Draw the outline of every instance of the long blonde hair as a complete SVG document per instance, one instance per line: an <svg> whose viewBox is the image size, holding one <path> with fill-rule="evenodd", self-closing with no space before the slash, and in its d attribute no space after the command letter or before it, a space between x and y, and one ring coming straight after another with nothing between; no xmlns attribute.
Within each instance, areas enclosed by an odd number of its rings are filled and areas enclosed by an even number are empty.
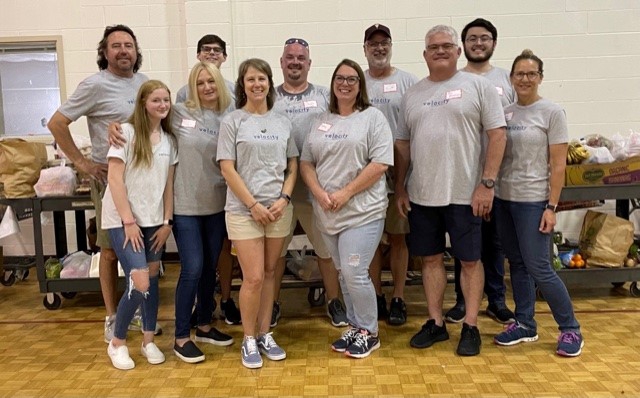
<svg viewBox="0 0 640 398"><path fill-rule="evenodd" d="M141 86L136 97L136 102L134 111L127 121L134 127L134 140L133 145L134 149L133 156L133 167L143 166L148 168L152 166L153 160L153 156L152 147L150 139L151 132L150 121L146 109L146 102L150 94L157 89L165 89L170 97L170 90L164 83L158 80L149 80ZM175 138L171 126L171 111L168 116L161 120L161 126L165 133L167 133L175 143Z"/></svg>
<svg viewBox="0 0 640 398"><path fill-rule="evenodd" d="M218 97L216 106L215 113L221 114L228 108L231 103L231 96L224 80L218 68L213 63L205 62L199 62L195 64L191 70L188 81L189 89L189 96L185 102L185 106L192 111L201 109L201 104L198 93L197 84L198 77L201 71L207 71L213 79L215 83Z"/></svg>

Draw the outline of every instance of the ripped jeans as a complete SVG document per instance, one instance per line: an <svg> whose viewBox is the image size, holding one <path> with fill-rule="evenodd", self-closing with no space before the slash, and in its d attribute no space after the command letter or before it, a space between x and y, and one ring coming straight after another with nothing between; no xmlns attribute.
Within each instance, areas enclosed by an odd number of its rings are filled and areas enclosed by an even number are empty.
<svg viewBox="0 0 640 398"><path fill-rule="evenodd" d="M369 268L381 238L384 226L384 219L379 219L363 225L347 229L337 234L333 235L322 233L323 240L331 254L335 266L339 274L339 280L346 309L347 319L350 325L360 329L365 329L375 335L378 331L378 322L377 303L375 289L369 275Z"/></svg>
<svg viewBox="0 0 640 398"><path fill-rule="evenodd" d="M159 227L144 227L140 228L143 234L145 252L135 252L129 243L123 248L125 237L124 228L108 229L112 245L125 274L126 286L125 291L118 305L115 325L114 336L119 339L126 339L128 327L134 316L136 310L140 306L142 317L142 330L147 331L154 331L157 319L159 300L158 275L153 276L149 275L149 288L145 293L136 289L131 278L131 272L144 272L149 273L148 263L160 261L164 249L156 253L151 250L152 244L151 238Z"/></svg>

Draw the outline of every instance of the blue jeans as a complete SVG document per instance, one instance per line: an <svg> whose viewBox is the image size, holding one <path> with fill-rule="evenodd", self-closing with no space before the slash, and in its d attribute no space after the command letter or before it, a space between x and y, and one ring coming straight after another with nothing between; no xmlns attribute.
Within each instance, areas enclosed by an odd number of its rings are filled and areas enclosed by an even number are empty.
<svg viewBox="0 0 640 398"><path fill-rule="evenodd" d="M374 334L378 332L378 324L377 303L375 289L369 275L369 267L381 238L384 226L384 219L379 219L364 225L347 229L335 235L321 234L332 257L333 262L339 274L339 280L346 309L347 319L350 325L361 329L365 329Z"/></svg>
<svg viewBox="0 0 640 398"><path fill-rule="evenodd" d="M212 319L214 292L216 280L216 269L219 256L222 249L223 239L226 234L225 215L224 211L212 215L192 216L174 215L174 222L173 231L176 242L181 264L181 269L175 293L175 338L188 338L190 334L190 319L194 301L197 295L197 303L196 308L198 319L198 325L207 325L211 323Z"/></svg>
<svg viewBox="0 0 640 398"><path fill-rule="evenodd" d="M495 219L495 211L492 211L491 221L482 221L482 247L481 260L483 265L485 276L484 291L487 296L489 304L494 304L499 308L505 306L505 301L506 287L504 281L504 265L505 257L503 253L497 231L497 227ZM456 304L464 304L464 298L461 290L460 281L461 265L460 261L456 258L454 264Z"/></svg>
<svg viewBox="0 0 640 398"><path fill-rule="evenodd" d="M159 227L140 227L143 234L144 244L144 252L135 252L129 242L123 249L125 238L124 228L117 228L108 230L113 249L122 266L127 284L117 308L114 336L119 339L126 339L128 327L138 307L141 307L142 323L142 330L147 331L155 331L159 302L158 275L149 278L150 284L148 291L142 292L136 289L130 275L133 270L149 270L148 263L160 261L163 251L153 252L151 248L153 244L151 237Z"/></svg>
<svg viewBox="0 0 640 398"><path fill-rule="evenodd" d="M495 213L499 234L504 252L509 261L510 267L510 275L516 307L515 312L516 320L526 327L536 331L537 327L534 319L535 307L535 282L548 304L561 332L573 331L579 332L580 326L575 317L572 303L566 287L551 265L550 256L551 234L540 233L538 229L547 202L515 202L495 199Z"/></svg>

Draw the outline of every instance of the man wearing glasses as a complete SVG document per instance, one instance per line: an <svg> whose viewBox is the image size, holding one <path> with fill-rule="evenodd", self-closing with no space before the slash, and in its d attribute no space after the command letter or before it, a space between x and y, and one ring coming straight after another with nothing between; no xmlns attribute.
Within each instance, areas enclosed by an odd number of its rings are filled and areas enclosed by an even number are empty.
<svg viewBox="0 0 640 398"><path fill-rule="evenodd" d="M364 36L364 53L367 60L369 69L365 71L365 77L368 97L372 105L381 110L389 122L392 132L396 133L398 114L402 97L408 88L418 81L417 77L409 73L396 68L391 65L392 48L392 40L389 27L380 24L375 24L366 29ZM385 222L385 230L387 234L390 247L390 266L393 278L394 288L389 310L386 307L386 300L381 288L381 272L383 257L379 247L370 267L370 274L376 290L378 310L378 319L386 319L389 325L403 325L406 321L406 307L403 297L409 258L405 240L405 236L409 231L409 226L407 220L399 215L396 206L390 205L387 210ZM388 187L392 190L394 185L393 180L393 170L390 166L387 172ZM393 194L388 202L394 204Z"/></svg>
<svg viewBox="0 0 640 398"><path fill-rule="evenodd" d="M227 58L226 42L218 36L214 34L207 34L198 41L197 48L197 59L202 62L209 62L214 64L219 70ZM188 96L188 83L176 93L176 103L180 103L185 102ZM225 78L225 82L233 99L235 100L235 84Z"/></svg>
<svg viewBox="0 0 640 398"><path fill-rule="evenodd" d="M308 41L298 38L291 38L285 41L283 53L280 59L284 82L276 88L277 98L273 108L273 112L278 112L289 118L292 124L292 133L299 152L302 153L302 148L306 137L316 117L328 110L329 98L329 92L326 87L315 85L307 81L311 63ZM330 253L317 229L310 198L312 198L299 174L291 198L293 206L293 216L290 235L285 241L282 253L276 268L275 300L272 313L271 327L275 327L281 314L280 305L278 300L282 278L285 268L285 256L297 222L300 223L313 247L317 257L319 270L322 276L327 304L327 314L333 326L338 327L347 326L346 311L342 302L339 297L339 283L337 271L333 264Z"/></svg>
<svg viewBox="0 0 640 398"><path fill-rule="evenodd" d="M497 44L497 30L491 22L482 18L478 18L464 26L461 35L467 64L462 70L466 72L473 73L483 76L491 81L500 97L503 107L514 102L515 95L507 70L493 66L490 61ZM515 314L507 307L505 298L506 288L504 281L504 264L505 258L502 252L497 234L495 221L492 215L489 220L482 222L482 251L481 260L483 264L485 275L484 291L487 296L489 304L486 310L486 314L497 322L505 324L515 322ZM445 315L445 319L450 322L458 323L464 321L465 311L465 304L459 282L461 266L459 260L455 260L455 280L456 304Z"/></svg>
<svg viewBox="0 0 640 398"><path fill-rule="evenodd" d="M409 342L413 348L426 348L437 342L449 339L442 313L443 298L447 282L443 261L446 241L445 233L449 234L453 254L462 262L461 284L466 306L465 320L456 353L462 356L471 356L480 354L481 338L476 324L484 283L484 272L479 260L481 256L481 221L491 213L494 194L493 190L506 145L505 120L499 97L493 85L486 78L457 70L457 61L461 54L457 33L451 26L437 25L427 32L423 53L430 75L409 88L402 100L396 137L395 191L399 212L408 216L410 229L407 241L410 253L421 258L424 291L427 298L429 319ZM486 156L482 159L484 133L487 137ZM404 186L410 164L413 168Z"/></svg>

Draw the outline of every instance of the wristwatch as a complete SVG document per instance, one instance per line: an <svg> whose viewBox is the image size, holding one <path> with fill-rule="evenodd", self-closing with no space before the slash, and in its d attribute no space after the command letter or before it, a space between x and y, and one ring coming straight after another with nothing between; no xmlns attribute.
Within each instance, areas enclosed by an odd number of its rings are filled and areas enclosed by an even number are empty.
<svg viewBox="0 0 640 398"><path fill-rule="evenodd" d="M283 192L281 192L279 197L284 199L288 202L286 203L290 203L291 199L290 195L287 194Z"/></svg>
<svg viewBox="0 0 640 398"><path fill-rule="evenodd" d="M163 225L169 226L172 227L174 225L174 221L171 219L165 219L163 223Z"/></svg>
<svg viewBox="0 0 640 398"><path fill-rule="evenodd" d="M551 211L555 213L557 209L557 205L554 205L549 203L545 205L545 209L551 210Z"/></svg>
<svg viewBox="0 0 640 398"><path fill-rule="evenodd" d="M481 179L481 184L485 186L485 187L489 189L493 189L495 185L495 180L493 179Z"/></svg>

